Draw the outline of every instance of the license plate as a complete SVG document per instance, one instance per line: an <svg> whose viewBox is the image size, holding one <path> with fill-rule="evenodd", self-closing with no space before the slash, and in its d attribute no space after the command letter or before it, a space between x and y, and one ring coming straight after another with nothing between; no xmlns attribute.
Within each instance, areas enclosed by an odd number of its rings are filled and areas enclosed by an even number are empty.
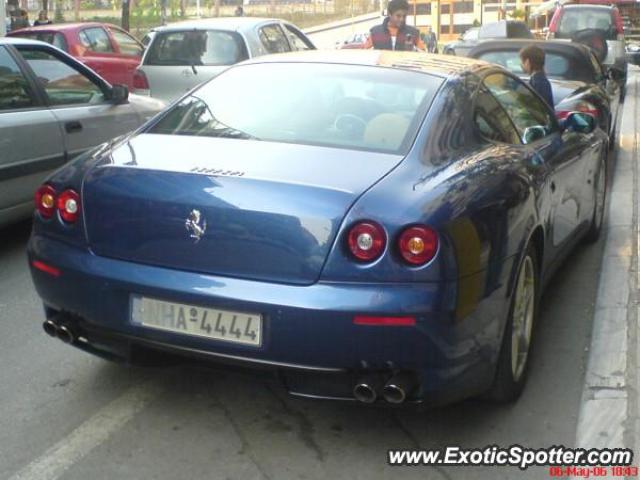
<svg viewBox="0 0 640 480"><path fill-rule="evenodd" d="M260 346L262 338L262 317L258 314L217 309L176 303L140 296L132 296L131 322L133 323L156 329L254 346Z"/></svg>

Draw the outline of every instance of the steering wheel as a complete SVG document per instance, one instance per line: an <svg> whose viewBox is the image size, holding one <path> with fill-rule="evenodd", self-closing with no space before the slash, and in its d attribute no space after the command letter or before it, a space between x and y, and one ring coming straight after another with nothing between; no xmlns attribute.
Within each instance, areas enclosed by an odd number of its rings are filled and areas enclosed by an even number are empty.
<svg viewBox="0 0 640 480"><path fill-rule="evenodd" d="M348 138L357 139L361 138L364 134L365 130L367 126L367 122L358 116L353 114L339 114L336 118L334 124L334 128L338 131L346 134Z"/></svg>

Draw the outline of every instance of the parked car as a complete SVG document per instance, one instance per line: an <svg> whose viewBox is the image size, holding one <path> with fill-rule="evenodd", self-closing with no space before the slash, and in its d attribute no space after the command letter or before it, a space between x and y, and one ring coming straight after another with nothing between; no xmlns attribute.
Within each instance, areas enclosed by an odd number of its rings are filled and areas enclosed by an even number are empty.
<svg viewBox="0 0 640 480"><path fill-rule="evenodd" d="M32 39L47 42L68 53L92 69L107 81L113 84L125 84L132 90L134 73L140 63L144 47L139 41L125 31L113 25L92 22L71 24L56 24L27 28L11 32L8 36Z"/></svg>
<svg viewBox="0 0 640 480"><path fill-rule="evenodd" d="M640 65L640 43L631 43L631 42L626 45L626 58L628 63L635 65Z"/></svg>
<svg viewBox="0 0 640 480"><path fill-rule="evenodd" d="M0 226L30 216L33 208L33 192L50 173L78 155L102 143L135 129L163 108L162 102L133 95L129 96L127 86L111 85L84 65L58 49L46 43L18 38L0 38L0 164Z"/></svg>
<svg viewBox="0 0 640 480"><path fill-rule="evenodd" d="M337 42L336 47L338 49L361 49L365 48L366 43L368 39L369 35L368 33L356 33L341 42Z"/></svg>
<svg viewBox="0 0 640 480"><path fill-rule="evenodd" d="M627 65L625 54L625 40L623 20L617 7L609 5L577 4L575 5L561 5L556 9L549 26L548 39L568 39L585 43L590 46L601 55L600 61L608 68L616 68L622 73L619 77L619 82L623 90L626 83Z"/></svg>
<svg viewBox="0 0 640 480"><path fill-rule="evenodd" d="M448 43L444 46L443 51L444 54L465 56L470 50L472 48L478 43L479 27L474 27L469 29L461 35L459 39Z"/></svg>
<svg viewBox="0 0 640 480"><path fill-rule="evenodd" d="M461 56L466 56L472 48L482 42L493 39L520 38L532 39L533 35L525 22L518 21L502 20L501 21L491 22L485 24L480 27L468 29L459 40L445 45L442 53Z"/></svg>
<svg viewBox="0 0 640 480"><path fill-rule="evenodd" d="M295 26L282 20L247 17L227 17L212 19L181 22L154 29L154 35L146 50L134 81L136 92L168 101L174 100L197 85L210 79L231 65L247 59L267 54L314 49L313 43Z"/></svg>
<svg viewBox="0 0 640 480"><path fill-rule="evenodd" d="M600 63L591 49L578 43L560 41L499 40L483 42L469 52L470 57L501 65L527 81L529 76L522 70L519 52L523 47L534 44L545 51L545 71L551 83L555 105L556 115L559 119L565 119L572 111L580 111L594 115L598 120L599 126L613 138L620 103L620 87L615 79L616 71L606 71Z"/></svg>
<svg viewBox="0 0 640 480"><path fill-rule="evenodd" d="M385 403L451 401L486 392L497 400L515 400L524 386L541 288L579 239L595 240L600 232L605 202L607 139L590 115L574 112L560 125L549 107L521 80L501 67L473 60L410 52L328 51L264 57L233 66L181 99L139 131L74 163L49 178L38 191L36 219L28 250L32 276L46 309L45 331L83 350L110 358L138 358L139 353L161 351L276 370L288 390L299 395Z"/></svg>

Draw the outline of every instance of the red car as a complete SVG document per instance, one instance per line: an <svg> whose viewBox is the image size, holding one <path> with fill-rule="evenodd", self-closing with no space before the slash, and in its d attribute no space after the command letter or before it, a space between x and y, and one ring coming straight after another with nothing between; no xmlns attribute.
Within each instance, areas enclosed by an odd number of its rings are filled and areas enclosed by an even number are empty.
<svg viewBox="0 0 640 480"><path fill-rule="evenodd" d="M124 84L133 90L133 76L140 62L144 48L141 43L125 31L115 26L106 24L88 22L84 23L49 25L22 29L11 32L9 36L28 38L47 42L63 50L88 66L112 84Z"/></svg>

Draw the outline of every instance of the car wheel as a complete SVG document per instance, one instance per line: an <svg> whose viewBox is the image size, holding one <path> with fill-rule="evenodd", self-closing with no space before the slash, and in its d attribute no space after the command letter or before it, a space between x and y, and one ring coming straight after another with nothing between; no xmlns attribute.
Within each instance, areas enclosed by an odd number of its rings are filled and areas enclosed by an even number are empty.
<svg viewBox="0 0 640 480"><path fill-rule="evenodd" d="M585 241L588 243L593 243L598 240L602 227L606 202L607 181L606 162L605 158L602 157L594 184L594 208L590 227L585 237Z"/></svg>
<svg viewBox="0 0 640 480"><path fill-rule="evenodd" d="M494 401L501 402L508 402L516 400L520 395L526 382L530 357L533 329L538 308L539 288L539 279L536 249L529 245L519 267L509 309L509 316L505 330L493 385L489 393L489 398Z"/></svg>

